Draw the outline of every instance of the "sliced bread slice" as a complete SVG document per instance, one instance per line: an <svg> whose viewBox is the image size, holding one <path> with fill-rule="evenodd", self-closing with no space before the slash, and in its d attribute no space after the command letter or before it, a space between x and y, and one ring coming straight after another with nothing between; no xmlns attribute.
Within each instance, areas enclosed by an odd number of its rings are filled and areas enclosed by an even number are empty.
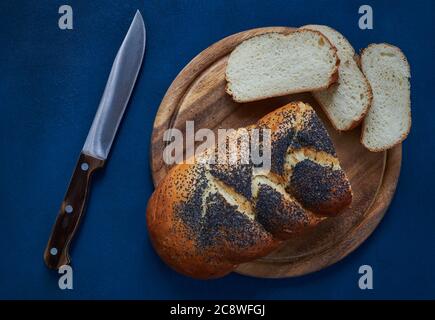
<svg viewBox="0 0 435 320"><path fill-rule="evenodd" d="M331 84L337 81L339 61L335 48L324 35L317 31L311 30L296 30L286 34L273 32L255 36L243 42L234 49L229 58L226 70L227 87L226 91L238 102L249 102L277 96L281 96L293 93L312 91L328 88Z"/></svg>
<svg viewBox="0 0 435 320"><path fill-rule="evenodd" d="M406 138L410 130L411 125L410 74L410 67L405 56L399 48L388 44L372 44L362 51L361 56L361 66L364 73L370 82L373 92L373 103L364 121L363 125L361 141L365 147L372 151L382 151L388 149L401 142Z"/></svg>
<svg viewBox="0 0 435 320"><path fill-rule="evenodd" d="M308 25L301 28L304 29L317 30L326 36L337 49L337 53L340 60L338 83L323 91L313 92L315 98L321 106L335 128L342 131L351 129L357 126L362 120L368 111L372 102L372 93L370 85L368 81L360 69L355 59L355 52L352 46L342 34L335 30L327 26L321 25Z"/></svg>

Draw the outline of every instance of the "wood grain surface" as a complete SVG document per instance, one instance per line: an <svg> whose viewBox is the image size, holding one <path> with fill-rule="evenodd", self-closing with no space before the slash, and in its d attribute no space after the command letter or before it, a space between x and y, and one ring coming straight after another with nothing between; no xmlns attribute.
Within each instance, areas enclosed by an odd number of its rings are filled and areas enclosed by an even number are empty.
<svg viewBox="0 0 435 320"><path fill-rule="evenodd" d="M341 133L333 129L322 110L309 93L274 98L256 102L241 104L236 103L225 92L225 68L229 54L242 41L255 35L267 32L291 32L292 28L280 27L270 27L246 31L228 37L216 43L199 54L184 68L173 82L162 101L156 116L152 135L150 160L153 180L155 186L163 179L170 168L163 161L163 151L167 143L162 139L166 129L175 128L185 132L186 121L194 120L195 129L208 128L216 131L220 128L237 128L252 124L269 112L291 101L301 101L311 104L323 121L335 145L339 159L350 180L354 195L351 207L345 210L342 215L326 220L313 230L286 242L278 250L259 260L240 265L236 272L249 276L276 278L302 275L319 270L342 259L361 244L374 230L384 215L394 194L399 176L401 163L401 144L386 152L376 153L369 152L359 142L360 128Z"/></svg>

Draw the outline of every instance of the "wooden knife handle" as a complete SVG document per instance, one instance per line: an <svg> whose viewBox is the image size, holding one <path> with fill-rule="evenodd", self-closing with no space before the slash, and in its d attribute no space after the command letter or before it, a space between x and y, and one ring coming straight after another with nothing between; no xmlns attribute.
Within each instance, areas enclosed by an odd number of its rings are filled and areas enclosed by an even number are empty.
<svg viewBox="0 0 435 320"><path fill-rule="evenodd" d="M70 244L79 224L84 212L87 196L89 192L91 180L94 171L99 168L103 167L105 161L82 153L80 155L63 201L60 208L56 221L54 225L46 248L44 254L44 261L49 268L56 269L62 266L70 263L69 248Z"/></svg>

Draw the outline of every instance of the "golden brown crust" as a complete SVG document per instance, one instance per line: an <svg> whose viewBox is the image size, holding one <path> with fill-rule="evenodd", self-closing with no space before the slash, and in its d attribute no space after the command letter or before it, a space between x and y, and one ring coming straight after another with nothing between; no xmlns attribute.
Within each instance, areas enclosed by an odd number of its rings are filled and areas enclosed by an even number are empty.
<svg viewBox="0 0 435 320"><path fill-rule="evenodd" d="M336 58L336 64L329 77L329 82L324 86L319 87L315 88L309 88L290 90L283 92L279 94L269 95L265 95L261 97L255 99L241 100L237 99L233 94L229 86L230 81L227 76L227 73L225 73L225 77L226 83L225 90L232 98L236 102L240 103L244 103L253 102L270 98L274 97L283 96L304 92L308 92L319 91L327 89L337 82L339 75L338 70L340 64L340 60L337 54L337 48L331 43L329 39L320 32L316 30L306 29L296 29L294 30L290 30L287 32L275 32L277 31L263 33L263 34L256 35L243 41L246 41L253 38L258 37L264 36L266 34L270 34L272 33L288 35L294 33L301 33L307 31L316 33L320 35L330 46L333 51L333 54Z"/></svg>
<svg viewBox="0 0 435 320"><path fill-rule="evenodd" d="M194 224L191 229L189 225L194 223L191 212L183 212L179 205L188 203L188 198L193 196L188 192L193 188L192 181L200 182L195 172L194 165L180 164L171 169L166 177L157 188L149 200L147 211L147 221L149 236L154 247L161 258L176 271L194 278L204 279L221 277L230 272L240 263L250 261L263 256L270 252L279 245L281 241L274 239L259 223L245 225L246 234L240 233L235 236L240 236L234 244L224 238L223 241L206 242L210 239L204 238L207 234L198 234ZM226 223L210 224L217 229L221 228L224 235L231 232ZM204 230L212 236L217 230ZM248 242L249 246L241 247L244 241ZM203 223L201 227L207 228L207 223ZM212 215L213 211L208 213Z"/></svg>
<svg viewBox="0 0 435 320"><path fill-rule="evenodd" d="M255 180L256 188L252 187L251 192L243 192L245 186L238 184L240 177L228 167L222 166L213 174L210 166L202 164L180 164L172 168L156 189L149 201L147 209L147 223L151 242L161 258L176 271L192 277L201 279L221 277L235 269L238 264L256 259L266 255L275 249L285 240L315 226L327 216L335 215L343 208L349 204L352 196L349 183L343 171L339 167L334 148L323 126L312 108L304 103L291 103L265 116L256 125L260 127L272 129L272 158L283 157L287 161L276 161L271 173L250 178L252 186ZM296 155L303 155L306 159L294 163L288 159Z"/></svg>

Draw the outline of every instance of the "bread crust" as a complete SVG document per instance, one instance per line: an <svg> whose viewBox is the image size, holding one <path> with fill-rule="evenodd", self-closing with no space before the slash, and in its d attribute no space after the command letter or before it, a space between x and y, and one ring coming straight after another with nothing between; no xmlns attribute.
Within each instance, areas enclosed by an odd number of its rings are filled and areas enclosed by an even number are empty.
<svg viewBox="0 0 435 320"><path fill-rule="evenodd" d="M374 148L367 146L364 142L365 129L367 125L365 120L363 121L360 139L361 144L371 152L382 152L392 148L397 145L401 143L406 139L410 132L412 125L412 118L411 103L411 99L408 106L409 110L408 123L408 128L406 132L401 135L399 139L395 142L391 144L385 146L381 148ZM361 49L360 54L357 61L362 71L362 67L361 58L367 50L373 46L379 45L383 45L391 48L399 52L403 61L404 61L407 67L409 75L411 72L410 65L405 55L401 49L393 45L386 43L372 43L365 48Z"/></svg>
<svg viewBox="0 0 435 320"><path fill-rule="evenodd" d="M210 165L198 164L180 164L173 167L155 190L148 203L147 212L147 224L151 242L160 257L176 271L195 278L206 279L224 276L234 270L238 264L250 261L267 255L288 239L314 227L328 216L333 216L350 204L352 197L350 185L343 170L339 167L334 148L325 129L314 111L309 105L299 102L286 105L260 119L257 125L272 130L272 171L265 176L263 174L250 178L252 192L243 192L244 187L240 185L240 175L233 175L232 167L219 166L217 174L212 172ZM287 160L297 154L305 156L305 160L299 160L293 164ZM287 162L278 161L277 157L285 157ZM253 184L258 185L258 190L254 190Z"/></svg>
<svg viewBox="0 0 435 320"><path fill-rule="evenodd" d="M253 99L241 100L234 96L229 86L231 82L228 78L226 71L225 76L226 83L225 90L232 98L235 102L240 103L246 103L258 101L274 97L284 96L297 93L319 91L324 90L330 87L338 81L338 69L340 64L340 60L337 54L337 48L331 43L329 39L320 32L316 30L306 30L296 29L294 30L290 30L287 32L268 32L258 35L256 35L245 40L242 43L251 39L264 36L266 34L281 34L287 36L294 33L301 33L307 31L316 33L320 35L330 46L336 59L336 63L334 67L329 76L329 80L327 84L323 86L315 88L306 88L302 89L290 90L277 94L271 95L265 95L258 98ZM237 46L233 51L237 50Z"/></svg>

